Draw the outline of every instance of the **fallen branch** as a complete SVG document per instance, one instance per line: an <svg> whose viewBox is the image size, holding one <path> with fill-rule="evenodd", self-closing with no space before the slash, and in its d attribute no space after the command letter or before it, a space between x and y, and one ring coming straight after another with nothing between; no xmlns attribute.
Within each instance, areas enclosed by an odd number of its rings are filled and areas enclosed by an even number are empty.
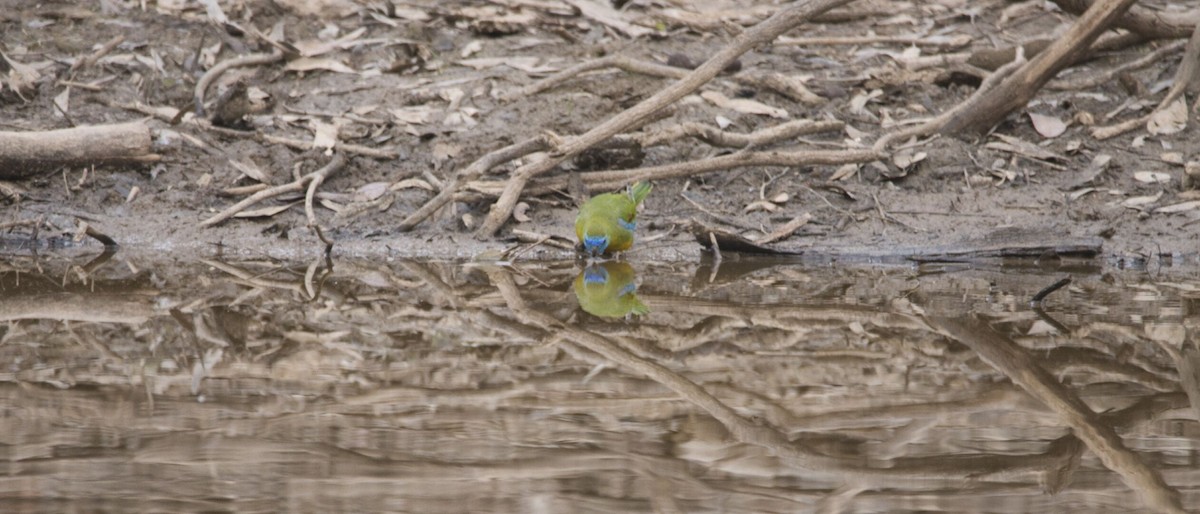
<svg viewBox="0 0 1200 514"><path fill-rule="evenodd" d="M1165 45L1142 57L1107 69L1100 73L1088 76L1071 79L1053 80L1046 85L1047 89L1056 90L1083 90L1099 86L1108 82L1118 75L1127 72L1144 68L1158 61L1167 55L1175 52L1184 47L1185 42L1178 41Z"/></svg>
<svg viewBox="0 0 1200 514"><path fill-rule="evenodd" d="M1188 36L1196 25L1200 23L1200 17L1194 13L1188 14L1172 13L1170 20L1161 13L1150 9L1133 6L1115 20L1114 25L1144 37L1155 39L1165 39L1184 38ZM1081 15L1094 4L1091 0L1052 0L1064 11L1076 15Z"/></svg>
<svg viewBox="0 0 1200 514"><path fill-rule="evenodd" d="M232 68L254 66L274 63L283 60L284 52L276 46L270 54L253 54L220 62L208 70L197 82L194 93L194 111L199 117L204 117L204 98L207 88L221 75Z"/></svg>
<svg viewBox="0 0 1200 514"><path fill-rule="evenodd" d="M126 40L126 36L122 34L110 39L94 52L86 57L78 60L68 69L68 74L73 74L78 71L91 67L100 59L109 53Z"/></svg>
<svg viewBox="0 0 1200 514"><path fill-rule="evenodd" d="M1182 97L1185 92L1192 91L1200 81L1200 24L1197 24L1187 45L1179 67L1169 90L1153 111L1147 115L1111 125L1092 128L1091 132L1093 137L1099 140L1107 139L1135 129L1144 125L1160 112Z"/></svg>
<svg viewBox="0 0 1200 514"><path fill-rule="evenodd" d="M693 137L713 146L733 148L759 147L805 135L842 130L845 125L842 121L832 120L826 121L797 120L761 129L748 134L727 132L713 126L695 122L682 123L654 133L649 133L639 138L642 147L656 146L685 137Z"/></svg>
<svg viewBox="0 0 1200 514"><path fill-rule="evenodd" d="M655 63L631 58L624 55L610 55L573 66L506 94L503 99L509 101L528 97L558 86L586 72L615 68L631 73L681 80L690 73L689 69ZM808 90L800 81L779 73L759 71L740 73L731 77L735 82L752 87L769 89L800 103L811 106L823 103L825 99Z"/></svg>
<svg viewBox="0 0 1200 514"><path fill-rule="evenodd" d="M66 166L79 166L109 164L142 164L158 162L162 157L151 152L152 136L148 126L140 121L119 124L86 126L64 129L30 132L0 131L0 179L24 178L40 172Z"/></svg>
<svg viewBox="0 0 1200 514"><path fill-rule="evenodd" d="M185 118L182 123L208 131L228 136L250 139L266 143L281 144L295 149L308 150L313 148L313 142L304 140L266 134L258 131L243 131L214 126L207 120L196 117ZM167 122L172 121L178 114L180 110L169 107L155 107L137 102L132 103L112 103L116 107L142 113ZM395 151L383 150L359 145L344 143L339 141L333 146L336 151L379 159L395 159L399 156Z"/></svg>
<svg viewBox="0 0 1200 514"><path fill-rule="evenodd" d="M991 128L1015 109L1023 107L1054 74L1083 55L1101 33L1111 27L1114 21L1127 11L1136 0L1098 0L1078 19L1062 37L1054 42L997 86L980 97L972 109L960 111L940 128L942 134L981 133Z"/></svg>
<svg viewBox="0 0 1200 514"><path fill-rule="evenodd" d="M332 160L325 166L314 172L309 175L310 178L305 198L305 209L308 226L313 227L318 226L313 206L313 199L317 190L329 175L339 170L345 165L345 154L339 152L334 154Z"/></svg>
<svg viewBox="0 0 1200 514"><path fill-rule="evenodd" d="M309 190L306 196L306 211L310 225L315 225L315 217L312 213L311 194L316 190L308 187L312 183L319 183L327 177L342 168L346 160L344 154L339 152L335 154L328 164L320 169L296 179L292 182L262 190L209 218L200 223L199 227L208 227L229 219L245 209L266 199L288 193Z"/></svg>
<svg viewBox="0 0 1200 514"><path fill-rule="evenodd" d="M838 37L783 37L778 41L778 45L797 46L869 45L878 44L895 44L911 46L943 48L951 49L964 47L970 44L972 39L968 36L962 36L944 39L937 39L925 37L903 36L860 36Z"/></svg>
<svg viewBox="0 0 1200 514"><path fill-rule="evenodd" d="M514 171L505 188L476 233L477 237L492 237L509 218L520 196L529 180L547 172L571 157L633 126L695 90L716 76L737 58L753 48L765 44L816 15L853 0L814 0L800 5L789 7L736 37L733 41L698 68L649 98L611 118L583 134L568 141L547 158L521 167Z"/></svg>
<svg viewBox="0 0 1200 514"><path fill-rule="evenodd" d="M895 141L921 136L929 135L939 131L944 131L944 127L952 120L976 109L979 104L984 101L993 89L1026 62L1022 54L1018 52L1015 60L1001 67L986 77L975 92L969 97L952 108L935 117L915 126L890 132L880 137L873 145L874 150L882 155L890 144Z"/></svg>
<svg viewBox="0 0 1200 514"><path fill-rule="evenodd" d="M624 170L596 172L581 174L580 178L592 189L615 189L631 181L686 177L698 174L741 167L756 166L781 166L792 167L822 165L836 165L869 162L880 159L880 153L870 149L855 150L823 150L742 152L701 160ZM528 192L535 195L544 194L565 189L569 180L565 177L556 177L537 181L530 185ZM470 185L469 189L489 195L503 194L498 188L499 182L477 183Z"/></svg>
<svg viewBox="0 0 1200 514"><path fill-rule="evenodd" d="M408 216L398 225L397 230L402 232L410 230L423 221L452 200L457 193L468 183L475 180L484 173L495 166L532 153L545 150L553 146L549 136L543 135L493 151L478 159L469 166L455 175L453 179L442 188L440 192L415 211Z"/></svg>

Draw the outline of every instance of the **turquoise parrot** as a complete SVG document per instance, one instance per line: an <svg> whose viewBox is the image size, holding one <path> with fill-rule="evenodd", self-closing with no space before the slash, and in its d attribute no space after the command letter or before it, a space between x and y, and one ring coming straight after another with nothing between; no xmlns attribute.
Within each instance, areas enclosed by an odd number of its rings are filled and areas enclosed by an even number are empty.
<svg viewBox="0 0 1200 514"><path fill-rule="evenodd" d="M579 303L583 310L595 316L617 318L629 315L646 315L650 310L636 297L636 273L628 263L616 261L607 261L587 266L574 281L574 290Z"/></svg>
<svg viewBox="0 0 1200 514"><path fill-rule="evenodd" d="M633 245L638 205L644 200L653 187L649 182L640 181L631 185L627 191L601 194L590 199L582 205L575 223L575 229L578 240L584 251L589 257L598 257L628 250Z"/></svg>

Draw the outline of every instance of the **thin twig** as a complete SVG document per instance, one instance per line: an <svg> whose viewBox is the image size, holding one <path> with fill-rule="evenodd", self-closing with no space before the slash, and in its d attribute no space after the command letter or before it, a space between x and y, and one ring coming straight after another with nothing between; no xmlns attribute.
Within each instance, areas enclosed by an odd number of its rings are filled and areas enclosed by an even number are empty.
<svg viewBox="0 0 1200 514"><path fill-rule="evenodd" d="M125 41L126 37L123 33L112 38L106 42L98 49L90 55L75 62L68 70L68 75L72 75L77 71L92 67L101 58L108 54L119 45Z"/></svg>
<svg viewBox="0 0 1200 514"><path fill-rule="evenodd" d="M780 166L793 167L871 162L880 159L880 154L870 149L832 150L740 152L697 161L630 169L587 173L580 176L591 189L613 189L635 180L652 180L687 177L708 172L755 166ZM537 195L565 189L567 179L562 176L536 181L528 187L528 193ZM476 182L468 188L482 193L492 195L498 194L498 182Z"/></svg>
<svg viewBox="0 0 1200 514"><path fill-rule="evenodd" d="M258 192L200 223L199 227L208 227L229 219L245 209L266 199L293 192L305 191L307 185L318 176L326 176L340 168L344 164L345 160L341 153L337 153L326 166L316 171L300 177L289 183L268 188Z"/></svg>
<svg viewBox="0 0 1200 514"><path fill-rule="evenodd" d="M311 177L309 182L305 199L305 209L308 226L313 227L318 226L313 206L313 201L316 191L329 175L341 169L344 165L346 160L345 154L341 152L336 152L328 164L315 172L309 175Z"/></svg>
<svg viewBox="0 0 1200 514"><path fill-rule="evenodd" d="M253 54L231 59L218 63L208 70L197 82L194 93L194 108L197 116L204 117L204 97L207 89L220 75L233 68L270 64L283 60L284 52L278 48L273 48L270 54Z"/></svg>

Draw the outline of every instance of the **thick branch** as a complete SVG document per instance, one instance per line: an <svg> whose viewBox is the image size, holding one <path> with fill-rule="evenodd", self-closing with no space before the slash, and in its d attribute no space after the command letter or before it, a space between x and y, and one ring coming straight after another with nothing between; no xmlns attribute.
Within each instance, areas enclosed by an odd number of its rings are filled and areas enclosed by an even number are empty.
<svg viewBox="0 0 1200 514"><path fill-rule="evenodd" d="M813 0L783 10L735 38L733 42L679 81L672 84L656 94L564 144L549 158L523 166L517 169L478 231L477 237L491 237L508 220L525 186L529 180L550 170L567 159L651 117L656 112L692 92L716 76L727 66L743 54L759 45L765 44L816 15L848 3L853 0Z"/></svg>
<svg viewBox="0 0 1200 514"><path fill-rule="evenodd" d="M1050 78L1065 66L1079 58L1103 31L1108 29L1136 0L1099 0L1060 38L981 98L975 109L961 112L946 123L941 129L942 134L958 134L966 132L981 133L987 131L1014 110L1024 106Z"/></svg>
<svg viewBox="0 0 1200 514"><path fill-rule="evenodd" d="M140 121L120 124L87 126L65 129L34 132L18 132L0 131L0 179L13 179L26 177L44 171L64 166L80 166L98 164L144 164L158 161L160 156L151 152L152 139L149 127Z"/></svg>
<svg viewBox="0 0 1200 514"><path fill-rule="evenodd" d="M1125 13L1115 20L1115 26L1149 38L1159 39L1184 38L1188 36L1200 20L1200 16L1193 14L1181 16L1177 13L1173 13L1170 20L1162 14L1151 9L1134 6ZM1053 0L1060 8L1069 13L1078 15L1085 12L1093 3L1089 0Z"/></svg>

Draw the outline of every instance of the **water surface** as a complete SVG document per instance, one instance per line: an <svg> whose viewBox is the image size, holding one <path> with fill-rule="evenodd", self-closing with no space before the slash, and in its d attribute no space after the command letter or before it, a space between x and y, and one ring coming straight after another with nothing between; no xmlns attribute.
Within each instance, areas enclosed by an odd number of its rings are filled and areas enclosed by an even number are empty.
<svg viewBox="0 0 1200 514"><path fill-rule="evenodd" d="M99 261L14 257L0 268L0 446L6 471L0 479L0 510L7 512L962 512L1172 512L1200 506L1199 281L1186 272L1098 271L1085 266L1041 268L1025 263L878 268L755 261L608 264L586 269L574 262L514 264L334 261L293 264L267 261L137 262L117 257ZM1073 280L1035 309L1028 302L1035 293L1065 276Z"/></svg>

